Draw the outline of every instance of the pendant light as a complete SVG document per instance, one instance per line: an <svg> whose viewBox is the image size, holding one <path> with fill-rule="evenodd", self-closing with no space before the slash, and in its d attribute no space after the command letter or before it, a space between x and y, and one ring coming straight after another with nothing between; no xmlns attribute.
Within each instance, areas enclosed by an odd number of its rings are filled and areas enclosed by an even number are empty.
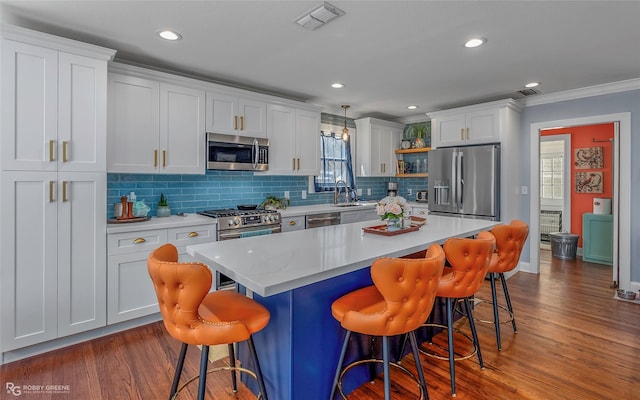
<svg viewBox="0 0 640 400"><path fill-rule="evenodd" d="M341 106L344 110L344 127L342 133L342 140L346 142L349 138L349 131L347 127L347 117L346 112L347 114L347 109L351 107L348 105L343 105Z"/></svg>

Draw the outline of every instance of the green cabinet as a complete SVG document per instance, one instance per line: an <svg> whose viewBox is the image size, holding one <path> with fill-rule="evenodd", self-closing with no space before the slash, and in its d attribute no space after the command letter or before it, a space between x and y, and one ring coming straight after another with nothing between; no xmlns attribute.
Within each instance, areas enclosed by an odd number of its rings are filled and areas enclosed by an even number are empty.
<svg viewBox="0 0 640 400"><path fill-rule="evenodd" d="M588 262L612 265L613 261L613 216L610 214L600 214L584 213L583 218L583 260Z"/></svg>

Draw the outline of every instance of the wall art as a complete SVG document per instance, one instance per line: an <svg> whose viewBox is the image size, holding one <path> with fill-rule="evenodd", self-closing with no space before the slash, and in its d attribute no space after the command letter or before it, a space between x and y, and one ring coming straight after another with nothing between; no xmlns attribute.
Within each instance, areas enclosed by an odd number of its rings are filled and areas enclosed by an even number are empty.
<svg viewBox="0 0 640 400"><path fill-rule="evenodd" d="M591 147L589 148L578 148L574 150L574 164L576 169L592 169L603 168L603 154L602 147Z"/></svg>
<svg viewBox="0 0 640 400"><path fill-rule="evenodd" d="M577 172L575 178L575 189L576 193L603 193L603 176L602 172Z"/></svg>

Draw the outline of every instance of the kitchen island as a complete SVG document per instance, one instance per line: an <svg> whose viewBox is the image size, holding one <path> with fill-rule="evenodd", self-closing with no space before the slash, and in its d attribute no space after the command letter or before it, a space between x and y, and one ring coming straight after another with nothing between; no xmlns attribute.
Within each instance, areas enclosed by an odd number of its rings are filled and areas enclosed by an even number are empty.
<svg viewBox="0 0 640 400"><path fill-rule="evenodd" d="M376 258L383 257L400 257L426 249L431 243L442 243L452 237L467 237L491 228L499 222L431 216L420 230L393 236L384 236L362 232L362 228L378 223L366 222L330 226L308 230L247 238L242 240L218 242L188 246L186 251L242 285L254 299L268 308L271 313L271 320L268 326L254 337L270 398L279 400L312 399L326 400L329 396L344 331L331 315L331 302L350 291L372 284L368 268ZM354 373L345 384L346 391L352 390L367 379ZM246 349L240 346L240 358L245 362Z"/></svg>

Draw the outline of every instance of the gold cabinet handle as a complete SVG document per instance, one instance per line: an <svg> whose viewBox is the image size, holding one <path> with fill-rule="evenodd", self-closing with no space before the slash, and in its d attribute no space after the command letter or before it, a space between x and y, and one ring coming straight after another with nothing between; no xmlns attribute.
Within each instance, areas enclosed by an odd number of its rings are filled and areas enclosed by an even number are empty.
<svg viewBox="0 0 640 400"><path fill-rule="evenodd" d="M53 181L49 181L49 202L55 202L54 191L55 182Z"/></svg>
<svg viewBox="0 0 640 400"><path fill-rule="evenodd" d="M464 140L464 128L461 128L461 140Z"/></svg>
<svg viewBox="0 0 640 400"><path fill-rule="evenodd" d="M191 232L186 236L191 237L196 237L200 235L196 232Z"/></svg>
<svg viewBox="0 0 640 400"><path fill-rule="evenodd" d="M469 140L469 128L466 128L466 139Z"/></svg>
<svg viewBox="0 0 640 400"><path fill-rule="evenodd" d="M162 151L163 163L163 167L166 167L167 161L167 151L165 150Z"/></svg>
<svg viewBox="0 0 640 400"><path fill-rule="evenodd" d="M62 184L62 201L64 202L68 201L67 196L67 186L68 182L67 181L63 181Z"/></svg>
<svg viewBox="0 0 640 400"><path fill-rule="evenodd" d="M238 115L234 116L234 130L237 130L238 128L238 116L236 116Z"/></svg>
<svg viewBox="0 0 640 400"><path fill-rule="evenodd" d="M296 168L295 163L295 158L292 158L292 169L294 172Z"/></svg>
<svg viewBox="0 0 640 400"><path fill-rule="evenodd" d="M297 158L297 169L299 172L300 168L300 158Z"/></svg>
<svg viewBox="0 0 640 400"><path fill-rule="evenodd" d="M147 241L143 238L137 238L132 241L136 244L138 244L143 243Z"/></svg>
<svg viewBox="0 0 640 400"><path fill-rule="evenodd" d="M68 160L67 155L68 141L63 141L62 144L63 144L62 151L62 160L63 162L67 162Z"/></svg>
<svg viewBox="0 0 640 400"><path fill-rule="evenodd" d="M244 130L244 116L240 116L240 130Z"/></svg>
<svg viewBox="0 0 640 400"><path fill-rule="evenodd" d="M296 225L296 221L293 220L289 222L290 227L291 226L295 226Z"/></svg>
<svg viewBox="0 0 640 400"><path fill-rule="evenodd" d="M157 168L158 164L158 151L156 148L154 151L154 168Z"/></svg>
<svg viewBox="0 0 640 400"><path fill-rule="evenodd" d="M55 141L53 140L49 140L49 161L51 162L55 161L54 155L54 151Z"/></svg>

